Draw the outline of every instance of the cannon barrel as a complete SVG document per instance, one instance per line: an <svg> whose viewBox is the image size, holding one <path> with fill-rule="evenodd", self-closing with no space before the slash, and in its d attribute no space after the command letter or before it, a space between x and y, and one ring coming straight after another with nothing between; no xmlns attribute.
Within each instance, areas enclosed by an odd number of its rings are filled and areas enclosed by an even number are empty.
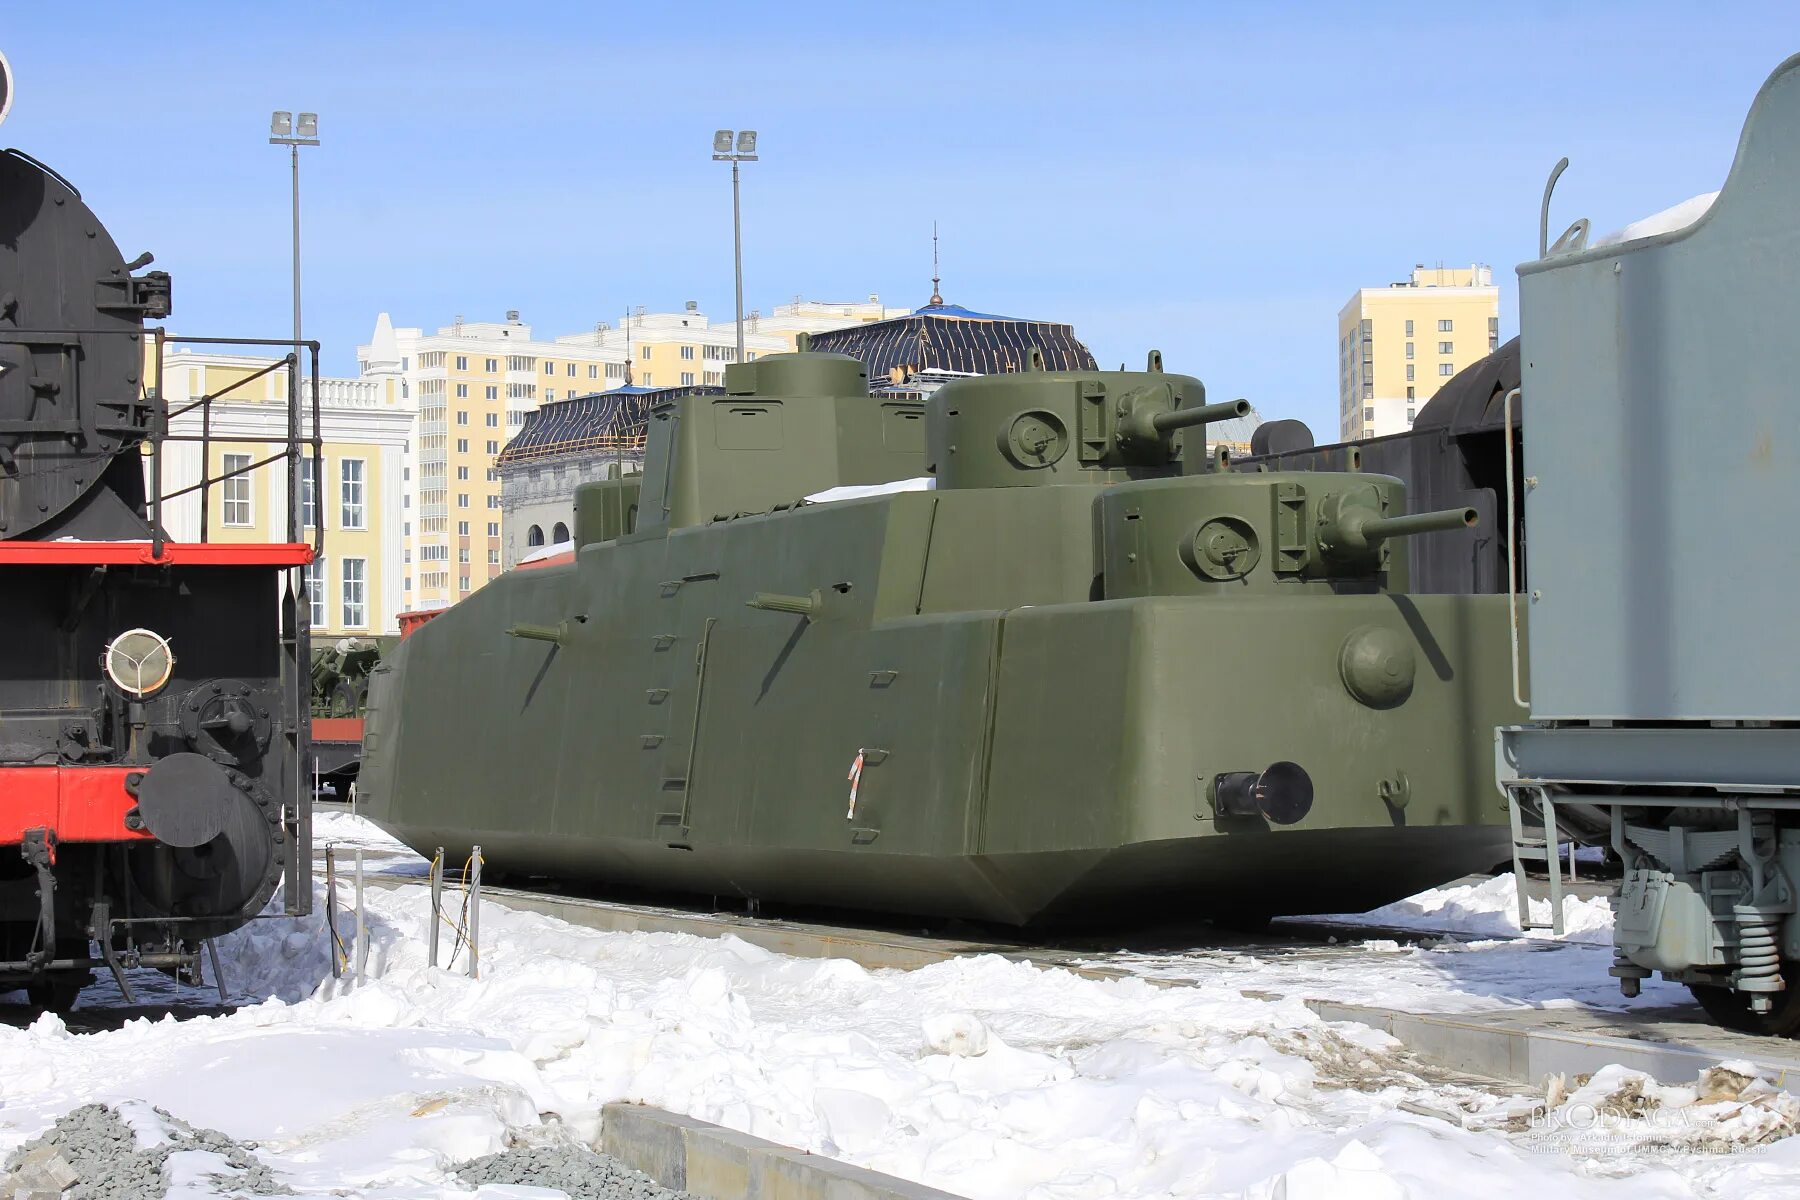
<svg viewBox="0 0 1800 1200"><path fill-rule="evenodd" d="M1219 402L1186 409L1177 409L1156 414L1150 420L1157 433L1161 433L1227 419L1248 415L1251 407L1247 400L1239 399L1234 401Z"/></svg>
<svg viewBox="0 0 1800 1200"><path fill-rule="evenodd" d="M1374 517L1359 523L1358 532L1365 541L1374 542L1388 538L1430 532L1473 527L1480 521L1477 511L1472 506L1394 517Z"/></svg>

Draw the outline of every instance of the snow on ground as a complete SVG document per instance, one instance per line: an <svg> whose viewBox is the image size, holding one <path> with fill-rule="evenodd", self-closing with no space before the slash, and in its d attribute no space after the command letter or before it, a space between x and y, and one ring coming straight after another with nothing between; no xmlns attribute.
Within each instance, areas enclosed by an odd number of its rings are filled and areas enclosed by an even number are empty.
<svg viewBox="0 0 1800 1200"><path fill-rule="evenodd" d="M1565 934L1557 938L1547 930L1522 931L1517 919L1515 878L1509 873L1480 882L1448 885L1363 914L1343 914L1303 920L1415 930L1441 936L1410 944L1380 938L1364 941L1357 952L1304 950L1285 955L1216 950L1157 956L1123 954L1095 960L1160 979L1226 978L1236 986L1288 996L1395 1007L1413 1011L1469 1011L1507 1007L1567 1008L1581 1006L1615 1010L1689 1003L1692 998L1684 987L1656 978L1644 980L1639 998L1625 999L1607 969L1611 966L1612 905L1607 898L1564 895ZM1551 913L1547 899L1531 899L1532 922L1548 924Z"/></svg>
<svg viewBox="0 0 1800 1200"><path fill-rule="evenodd" d="M224 1016L130 1022L116 1031L73 1035L53 1016L0 1034L0 1156L82 1102L149 1102L191 1123L251 1141L279 1178L302 1193L409 1198L462 1195L445 1168L510 1145L594 1140L601 1104L617 1099L649 1103L982 1200L1222 1195L1350 1200L1534 1192L1561 1197L1779 1196L1800 1188L1800 1105L1765 1084L1725 1072L1682 1090L1611 1068L1579 1088L1533 1099L1486 1093L1418 1078L1392 1040L1361 1025L1324 1025L1296 998L1246 997L1248 973L1209 972L1189 988L1089 979L983 955L904 972L866 970L844 960L792 960L729 938L599 932L491 905L483 912L483 979L426 967L427 890L412 886L370 890L371 979L360 987L331 980L321 918L262 920L222 941L233 989L263 1001Z"/></svg>

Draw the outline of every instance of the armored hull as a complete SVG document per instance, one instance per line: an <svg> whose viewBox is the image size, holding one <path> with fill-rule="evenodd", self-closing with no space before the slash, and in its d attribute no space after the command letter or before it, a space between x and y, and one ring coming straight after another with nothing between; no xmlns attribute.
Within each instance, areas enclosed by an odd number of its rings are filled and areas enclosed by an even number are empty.
<svg viewBox="0 0 1800 1200"><path fill-rule="evenodd" d="M846 359L805 354L763 362L760 382L735 372L727 398L688 397L653 421L645 485L601 484L579 499L574 563L504 576L416 632L373 675L361 786L370 815L417 849L481 847L494 870L712 895L1027 924L1170 914L1262 915L1367 908L1503 859L1507 845L1491 771L1493 726L1512 715L1504 597L1405 596L1399 534L1344 557L1338 505L1352 495L1393 516L1404 509L1399 482L1379 476L1215 473L1167 432L1133 450L1124 396L1174 386L1160 412L1201 412L1199 381L1156 373L1031 374L947 386L924 414L887 411L841 377ZM784 501L821 483L874 483L918 473L930 465L937 487L793 506ZM773 413L762 464L722 450L735 406ZM797 428L837 428L836 454L807 453ZM734 477L737 497L724 508L689 471ZM1003 433L1024 431L1021 469L986 427L997 416ZM858 409L867 411L873 446L849 450ZM1097 387L1105 402L1089 413L1074 403ZM838 371L831 388L803 376Z"/></svg>

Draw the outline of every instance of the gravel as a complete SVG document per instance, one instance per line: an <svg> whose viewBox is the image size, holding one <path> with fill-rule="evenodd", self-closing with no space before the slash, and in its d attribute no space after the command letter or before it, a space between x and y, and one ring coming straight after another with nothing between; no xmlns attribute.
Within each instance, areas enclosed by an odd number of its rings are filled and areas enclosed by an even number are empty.
<svg viewBox="0 0 1800 1200"><path fill-rule="evenodd" d="M643 1173L631 1169L614 1158L577 1146L543 1146L509 1150L475 1159L454 1169L458 1181L473 1188L486 1184L523 1185L562 1190L573 1200L699 1200L689 1194L665 1188Z"/></svg>
<svg viewBox="0 0 1800 1200"><path fill-rule="evenodd" d="M27 1159L42 1160L47 1150L71 1168L76 1179L63 1195L74 1200L162 1200L171 1186L164 1169L170 1156L187 1151L208 1152L224 1160L234 1170L216 1175L221 1190L236 1195L282 1195L291 1193L252 1152L254 1144L239 1142L214 1130L194 1127L160 1109L143 1109L159 1119L161 1144L140 1149L137 1135L116 1108L89 1103L59 1118L49 1131L18 1148L6 1161L7 1178L0 1180L0 1195L12 1195L17 1188L31 1188Z"/></svg>

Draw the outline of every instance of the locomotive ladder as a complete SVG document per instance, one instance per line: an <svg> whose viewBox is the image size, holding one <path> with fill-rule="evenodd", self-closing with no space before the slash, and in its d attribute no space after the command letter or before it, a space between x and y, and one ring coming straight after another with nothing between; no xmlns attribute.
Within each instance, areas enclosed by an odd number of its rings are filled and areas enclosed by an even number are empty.
<svg viewBox="0 0 1800 1200"><path fill-rule="evenodd" d="M1558 849L1558 830L1554 803L1545 788L1508 788L1508 803L1513 853L1513 869L1517 893L1518 916L1521 930L1549 929L1559 938L1564 932L1562 864ZM1544 861L1548 877L1551 919L1548 923L1531 920L1525 865L1526 860ZM1521 801L1526 792L1534 793L1534 800L1541 818L1541 833L1527 827ZM1571 867L1575 849L1571 845Z"/></svg>

